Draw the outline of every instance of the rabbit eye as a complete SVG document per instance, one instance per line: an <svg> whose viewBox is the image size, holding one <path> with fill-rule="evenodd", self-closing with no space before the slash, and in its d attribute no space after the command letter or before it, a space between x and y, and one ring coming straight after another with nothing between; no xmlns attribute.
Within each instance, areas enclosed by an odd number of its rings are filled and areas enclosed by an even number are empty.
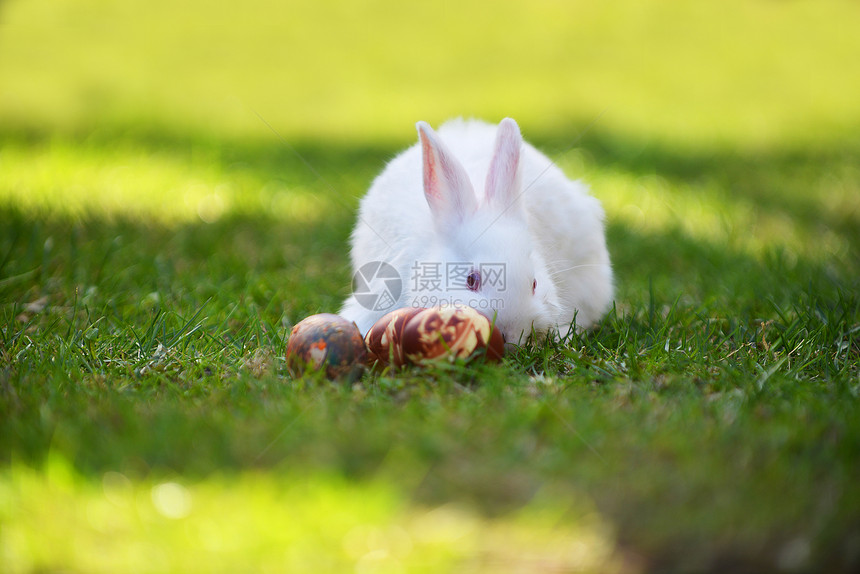
<svg viewBox="0 0 860 574"><path fill-rule="evenodd" d="M481 283L481 274L477 271L471 271L467 277L466 282L468 289L472 291L476 291L480 289Z"/></svg>
<svg viewBox="0 0 860 574"><path fill-rule="evenodd" d="M532 290L532 294L534 295L536 291L536 288L537 284L536 279L533 279Z"/></svg>

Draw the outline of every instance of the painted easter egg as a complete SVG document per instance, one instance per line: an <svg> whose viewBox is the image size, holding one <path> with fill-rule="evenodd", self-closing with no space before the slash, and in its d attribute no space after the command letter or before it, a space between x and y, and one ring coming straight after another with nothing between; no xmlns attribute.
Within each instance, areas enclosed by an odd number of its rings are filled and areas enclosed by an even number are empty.
<svg viewBox="0 0 860 574"><path fill-rule="evenodd" d="M406 363L406 359L402 349L402 335L407 322L414 316L425 309L418 307L405 307L393 311L380 318L368 331L365 336L365 341L368 351L368 363L378 362L380 366L391 364L396 367L400 367Z"/></svg>
<svg viewBox="0 0 860 574"><path fill-rule="evenodd" d="M307 317L292 328L285 353L288 368L294 377L299 377L308 371L324 370L326 377L332 379L356 380L361 374L368 359L364 341L356 325L337 315L324 313Z"/></svg>
<svg viewBox="0 0 860 574"><path fill-rule="evenodd" d="M423 364L441 360L470 359L485 355L488 361L499 362L504 354L504 340L500 332L484 315L469 307L446 306L427 309L415 314L405 325L401 338L401 344L404 355L409 362Z"/></svg>

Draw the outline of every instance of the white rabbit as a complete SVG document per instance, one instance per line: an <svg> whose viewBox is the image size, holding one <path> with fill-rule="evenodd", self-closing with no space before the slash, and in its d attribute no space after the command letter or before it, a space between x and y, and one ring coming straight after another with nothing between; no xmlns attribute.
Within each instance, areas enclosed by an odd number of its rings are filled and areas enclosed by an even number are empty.
<svg viewBox="0 0 860 574"><path fill-rule="evenodd" d="M568 179L547 157L522 140L516 121L506 118L497 127L475 120L451 120L435 133L427 123L417 122L419 142L395 157L375 180L360 205L359 216L351 237L351 258L354 274L353 292L346 300L339 314L356 323L363 334L388 311L408 306L469 305L494 320L509 344L523 341L533 332L566 334L572 326L586 328L602 317L613 299L613 277L604 234L604 213L598 200L588 194L585 185Z"/></svg>

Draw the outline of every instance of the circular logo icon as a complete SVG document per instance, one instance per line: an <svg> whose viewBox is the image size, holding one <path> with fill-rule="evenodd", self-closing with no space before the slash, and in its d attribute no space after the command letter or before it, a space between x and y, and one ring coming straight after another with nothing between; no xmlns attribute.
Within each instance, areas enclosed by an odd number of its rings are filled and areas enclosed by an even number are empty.
<svg viewBox="0 0 860 574"><path fill-rule="evenodd" d="M397 303L402 291L402 281L396 269L388 263L375 261L363 265L353 276L353 294L358 303L367 309L374 311L385 311L392 308Z"/></svg>

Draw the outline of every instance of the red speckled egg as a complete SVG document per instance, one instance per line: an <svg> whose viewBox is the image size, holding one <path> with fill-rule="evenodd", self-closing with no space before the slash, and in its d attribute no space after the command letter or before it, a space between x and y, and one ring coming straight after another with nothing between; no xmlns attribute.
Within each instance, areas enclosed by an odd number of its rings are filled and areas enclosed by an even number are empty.
<svg viewBox="0 0 860 574"><path fill-rule="evenodd" d="M368 356L363 339L356 325L337 315L324 313L310 316L295 325L291 331L286 350L287 365L293 377L299 377L308 370L323 370L329 379L338 379L355 380L361 375Z"/></svg>
<svg viewBox="0 0 860 574"><path fill-rule="evenodd" d="M407 323L401 336L402 349L408 361L419 364L442 360L467 359L481 355L480 350L485 349L487 359L494 362L500 361L504 354L504 340L501 334L484 315L469 307L449 307L427 309L412 317Z"/></svg>
<svg viewBox="0 0 860 574"><path fill-rule="evenodd" d="M407 323L411 318L425 309L414 307L405 307L388 313L378 320L368 331L365 336L365 341L368 351L368 359L370 363L377 362L383 366L390 364L399 367L405 364L406 360L402 350L401 340L403 331Z"/></svg>

